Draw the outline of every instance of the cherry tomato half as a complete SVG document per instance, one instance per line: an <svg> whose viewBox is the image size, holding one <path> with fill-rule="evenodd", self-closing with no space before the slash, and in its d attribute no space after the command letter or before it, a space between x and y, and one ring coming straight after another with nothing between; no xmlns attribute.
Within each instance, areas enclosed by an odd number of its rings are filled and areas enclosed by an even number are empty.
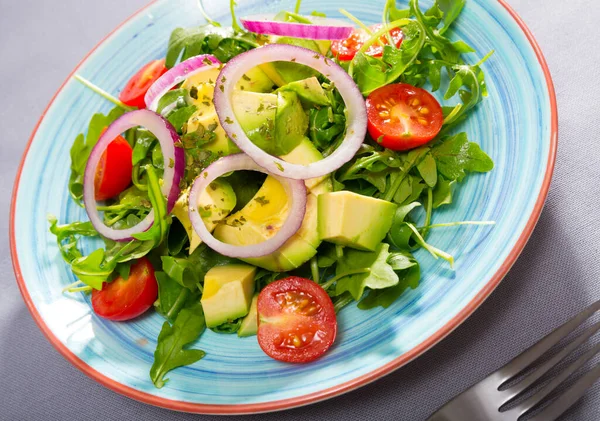
<svg viewBox="0 0 600 421"><path fill-rule="evenodd" d="M127 83L119 96L120 100L127 105L139 108L146 108L144 97L150 86L161 76L167 71L165 64L165 59L151 61L143 66Z"/></svg>
<svg viewBox="0 0 600 421"><path fill-rule="evenodd" d="M157 297L158 291L158 287L153 268L148 259L144 257L136 261L131 267L129 276L127 281L120 277L109 283L104 283L101 291L92 290L92 305L95 313L101 317L115 321L123 321L132 319L142 314L152 306Z"/></svg>
<svg viewBox="0 0 600 421"><path fill-rule="evenodd" d="M353 31L348 38L341 40L336 40L332 42L331 49L333 56L342 61L347 61L352 60L358 51L371 36L365 29L359 28L353 30ZM379 43L374 43L365 52L368 56L379 57L383 55L383 46ZM400 28L395 28L390 30L390 34L397 48L400 47L403 39L403 34ZM382 24L377 24L369 27L372 33L376 32L382 28ZM380 38L383 44L388 45L388 39L385 35Z"/></svg>
<svg viewBox="0 0 600 421"><path fill-rule="evenodd" d="M334 342L337 330L336 316L332 301L324 289L313 281L298 277L289 277L284 279L273 282L263 289L259 295L257 304L258 316L258 341L260 346L266 354L277 360L286 362L301 363L312 361L324 354Z"/></svg>
<svg viewBox="0 0 600 421"><path fill-rule="evenodd" d="M94 184L95 186L95 198L97 201L106 200L118 195L130 185L133 165L132 164L132 155L133 151L130 145L122 136L118 136L110 143L100 159L96 171Z"/></svg>
<svg viewBox="0 0 600 421"><path fill-rule="evenodd" d="M443 114L441 106L431 94L423 89L406 84L390 84L373 91L368 97L366 101L368 120L368 131L372 138L385 147L394 150L407 150L423 145L435 137L441 129L443 122Z"/></svg>

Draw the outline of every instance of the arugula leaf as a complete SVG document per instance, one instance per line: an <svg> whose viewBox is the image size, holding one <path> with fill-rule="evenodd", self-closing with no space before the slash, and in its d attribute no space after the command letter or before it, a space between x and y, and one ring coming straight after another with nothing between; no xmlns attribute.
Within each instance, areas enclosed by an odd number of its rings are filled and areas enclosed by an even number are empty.
<svg viewBox="0 0 600 421"><path fill-rule="evenodd" d="M181 285L169 277L165 272L157 271L155 275L158 285L158 299L155 305L156 310L163 315L167 320L172 321L176 318L180 311L189 300L191 298L199 298L195 295L187 288L182 287Z"/></svg>
<svg viewBox="0 0 600 421"><path fill-rule="evenodd" d="M203 243L189 256L183 257L161 256L162 265L165 272L169 277L180 285L191 290L196 290L198 284L202 284L206 274L212 267L238 262L238 260L224 256L214 251Z"/></svg>
<svg viewBox="0 0 600 421"><path fill-rule="evenodd" d="M433 190L433 195L432 204L434 209L446 204L452 204L452 188L456 181L454 180L447 180L442 177L440 177L437 184Z"/></svg>
<svg viewBox="0 0 600 421"><path fill-rule="evenodd" d="M160 333L158 337L157 347L154 353L154 361L150 371L150 377L154 384L157 388L161 388L169 381L164 377L168 372L178 367L192 364L200 360L205 356L205 352L201 350L191 349L184 349L185 346L198 339L206 327L204 316L200 302L195 302L194 304L182 309L177 316L173 324L171 326L168 321L164 322Z"/></svg>
<svg viewBox="0 0 600 421"><path fill-rule="evenodd" d="M467 172L486 172L492 170L494 165L490 157L480 149L479 145L473 142L469 142L466 133L463 132L443 139L431 149L431 153L436 162L439 173L449 180L456 180L460 182L465 176Z"/></svg>
<svg viewBox="0 0 600 421"><path fill-rule="evenodd" d="M136 131L136 139L133 147L132 160L132 164L136 165L146 158L149 152L157 141L156 137L152 133L146 129L138 128Z"/></svg>
<svg viewBox="0 0 600 421"><path fill-rule="evenodd" d="M81 252L77 249L77 235L92 237L99 235L90 222L77 222L65 225L58 225L57 218L53 215L48 215L48 220L50 224L50 232L55 235L59 249L64 260L68 263L81 256Z"/></svg>
<svg viewBox="0 0 600 421"><path fill-rule="evenodd" d="M182 107L175 110L168 114L167 119L173 126L176 130L178 134L182 134L184 126L188 121L192 115L196 112L197 109L195 105L190 105L188 106Z"/></svg>
<svg viewBox="0 0 600 421"><path fill-rule="evenodd" d="M348 70L355 80L362 93L367 95L379 87L392 83L398 79L411 64L415 61L425 42L425 31L419 22L406 19L402 19L375 33L363 46L355 56ZM384 34L394 27L402 27L403 35L403 41L399 49L389 45L384 46L382 59L378 59L367 55L365 50Z"/></svg>
<svg viewBox="0 0 600 421"><path fill-rule="evenodd" d="M237 319L228 321L216 327L210 328L213 332L223 334L233 334L237 332L241 326L242 320L243 322L244 317L242 317Z"/></svg>
<svg viewBox="0 0 600 421"><path fill-rule="evenodd" d="M167 234L168 229L166 201L162 193L160 183L153 166L148 165L146 168L146 172L148 176L148 191L149 199L152 204L154 215L154 221L152 226L147 231L132 235L135 239L143 241L152 241L156 245L160 244Z"/></svg>
<svg viewBox="0 0 600 421"><path fill-rule="evenodd" d="M385 308L389 307L407 288L415 289L419 284L420 276L420 266L410 253L406 252L402 253L394 253L388 258L388 262L398 275L399 281L397 285L385 289L369 290L366 296L358 303L358 308L365 310L380 306Z"/></svg>
<svg viewBox="0 0 600 421"><path fill-rule="evenodd" d="M204 277L200 278L199 274L194 266L194 262L189 258L178 258L170 256L163 256L161 257L163 269L168 276L182 286L191 290L196 289L198 284Z"/></svg>
<svg viewBox="0 0 600 421"><path fill-rule="evenodd" d="M327 150L324 154L326 156L332 152L327 149L337 145L341 136L345 135L346 124L345 105L338 91L334 89L334 85L325 85L325 92L331 105L323 107L311 107L309 111L309 123L308 136L321 152Z"/></svg>
<svg viewBox="0 0 600 421"><path fill-rule="evenodd" d="M257 42L254 34L231 28L223 28L208 24L193 28L176 28L171 34L168 45L165 64L167 68L173 67L181 57L181 61L200 54L213 54L222 62L227 62L232 58L252 48L260 46Z"/></svg>
<svg viewBox="0 0 600 421"><path fill-rule="evenodd" d="M412 203L398 207L394 216L392 224L387 236L388 241L396 248L407 251L413 249L410 241L413 234L412 230L407 226L406 221L408 214L417 207L421 206L421 203L417 202L412 202Z"/></svg>
<svg viewBox="0 0 600 421"><path fill-rule="evenodd" d="M167 248L169 255L174 256L179 255L189 243L189 238L185 229L180 221L176 218L172 218L172 222L168 232L167 241Z"/></svg>
<svg viewBox="0 0 600 421"><path fill-rule="evenodd" d="M105 262L105 250L101 248L96 250L87 256L82 256L74 259L71 263L71 269L79 280L97 290L101 290L103 282L107 280L116 268L116 261Z"/></svg>
<svg viewBox="0 0 600 421"><path fill-rule="evenodd" d="M443 13L443 18L444 26L439 30L442 35L458 17L462 11L465 5L466 0L436 0L436 4Z"/></svg>
<svg viewBox="0 0 600 421"><path fill-rule="evenodd" d="M102 131L125 112L123 109L117 106L106 115L99 113L94 114L90 121L86 136L82 133L77 136L70 150L71 164L71 173L68 186L70 194L77 204L81 205L81 201L83 197L83 177L88 159L91 151L98 141Z"/></svg>
<svg viewBox="0 0 600 421"><path fill-rule="evenodd" d="M408 18L410 17L410 9L403 9L401 10L396 7L396 0L387 0L384 7L383 18L384 16L383 23L388 24L390 20L394 21L396 20ZM388 18L389 15L389 20Z"/></svg>
<svg viewBox="0 0 600 421"><path fill-rule="evenodd" d="M354 299L358 301L362 296L366 287L373 289L381 289L396 285L398 282L398 277L391 266L387 262L389 255L389 244L381 243L374 252L362 251L351 249L345 250L343 258L339 259L336 269L336 277L341 277L337 282L335 290L335 295L340 295L347 291L351 293ZM365 273L355 273L359 269L369 270ZM347 276L342 277L345 273Z"/></svg>
<svg viewBox="0 0 600 421"><path fill-rule="evenodd" d="M437 168L435 160L429 152L424 157L422 161L418 163L416 167L419 173L425 182L429 187L435 187L438 180Z"/></svg>

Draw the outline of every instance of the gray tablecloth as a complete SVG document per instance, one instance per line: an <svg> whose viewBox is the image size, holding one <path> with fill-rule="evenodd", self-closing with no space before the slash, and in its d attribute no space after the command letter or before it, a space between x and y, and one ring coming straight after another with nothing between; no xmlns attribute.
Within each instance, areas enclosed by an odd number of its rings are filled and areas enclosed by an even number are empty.
<svg viewBox="0 0 600 421"><path fill-rule="evenodd" d="M547 58L555 83L559 106L560 144L555 175L544 212L524 252L502 284L474 315L439 345L409 365L370 385L340 397L314 405L277 414L253 416L245 419L290 420L422 420L440 405L505 362L583 307L600 297L600 224L598 220L600 189L600 42L597 27L600 20L600 0L549 0L545 1L509 0L536 36ZM52 95L79 60L110 30L144 4L146 0L104 0L14 1L0 0L0 215L1 225L0 268L3 275L0 286L0 420L114 420L135 419L156 420L213 418L175 413L145 405L111 392L79 372L52 348L34 323L18 292L10 261L8 239L8 222L10 195L16 170L30 132ZM598 384L562 419L596 421L600 419L600 384Z"/></svg>

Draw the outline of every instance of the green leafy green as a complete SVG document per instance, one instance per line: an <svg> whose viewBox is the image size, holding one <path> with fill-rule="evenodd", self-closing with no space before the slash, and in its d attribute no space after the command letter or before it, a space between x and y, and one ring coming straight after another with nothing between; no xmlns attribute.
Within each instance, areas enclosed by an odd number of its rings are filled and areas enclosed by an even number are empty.
<svg viewBox="0 0 600 421"><path fill-rule="evenodd" d="M336 277L347 275L338 280L335 291L336 295L340 295L346 291L350 292L355 300L360 300L366 287L373 289L381 289L393 286L398 283L398 276L387 262L390 255L388 244L382 243L378 247L374 252L363 251L351 249L347 249L344 254L343 258L338 260L336 271ZM365 273L355 273L361 269L365 270Z"/></svg>
<svg viewBox="0 0 600 421"><path fill-rule="evenodd" d="M176 318L180 311L190 300L199 299L198 295L194 293L187 288L182 287L181 285L172 279L164 272L156 270L155 275L158 285L158 299L154 306L167 320L172 321Z"/></svg>
<svg viewBox="0 0 600 421"><path fill-rule="evenodd" d="M148 177L148 194L154 213L154 221L152 226L147 231L133 235L134 238L141 241L151 241L156 245L160 244L165 237L168 231L168 223L167 219L168 215L166 205L166 201L161 190L161 185L153 166L147 165L146 170Z"/></svg>
<svg viewBox="0 0 600 421"><path fill-rule="evenodd" d="M146 129L138 128L136 131L136 140L133 148L132 159L132 164L135 165L139 164L141 161L147 157L149 151L150 151L157 141L155 136L151 132Z"/></svg>
<svg viewBox="0 0 600 421"><path fill-rule="evenodd" d="M397 209L389 232L387 237L389 242L398 249L406 251L412 250L413 246L410 241L413 234L412 230L406 224L408 215L412 210L422 205L418 202L413 202L406 205L400 206Z"/></svg>
<svg viewBox="0 0 600 421"><path fill-rule="evenodd" d="M208 24L199 27L191 28L176 28L171 34L169 41L166 57L166 67L171 69L177 62L179 58L182 61L194 56L201 54L212 54L222 62L227 62L232 58L250 49L258 46L255 35L248 32L244 32L239 29L218 27Z"/></svg>
<svg viewBox="0 0 600 421"><path fill-rule="evenodd" d="M492 170L494 165L490 157L480 149L479 145L473 142L469 142L466 133L460 133L453 136L446 137L431 149L431 154L436 162L439 173L449 180L456 180L460 182L464 179L466 172L486 172Z"/></svg>
<svg viewBox="0 0 600 421"><path fill-rule="evenodd" d="M437 0L436 4L443 13L443 21L444 25L439 32L443 34L458 17L462 11L465 5L466 0Z"/></svg>
<svg viewBox="0 0 600 421"><path fill-rule="evenodd" d="M420 267L417 261L408 252L392 253L388 259L388 264L396 271L399 280L397 284L388 288L382 289L373 289L369 290L366 296L359 302L358 307L364 310L380 306L384 308L388 307L408 288L414 289L419 285L420 275Z"/></svg>
<svg viewBox="0 0 600 421"><path fill-rule="evenodd" d="M154 361L150 371L150 377L154 384L158 388L162 388L169 380L164 378L168 372L178 367L192 364L202 359L205 355L205 351L194 349L187 349L186 346L198 339L206 327L204 316L200 302L196 301L194 304L184 308L180 311L172 325L165 321L158 337L157 347L154 353Z"/></svg>
<svg viewBox="0 0 600 421"><path fill-rule="evenodd" d="M425 32L421 23L407 19L401 19L394 22L373 34L370 40L366 42L356 55L350 65L349 72L354 78L361 92L366 95L378 88L396 81L416 59L425 42ZM382 59L377 59L366 54L367 49L391 29L402 26L403 40L400 48L390 45L384 46Z"/></svg>
<svg viewBox="0 0 600 421"><path fill-rule="evenodd" d="M191 255L183 257L161 256L162 266L165 273L174 281L183 287L193 290L198 289L198 284L203 284L205 274L213 267L237 262L237 260L222 255L214 251L204 244L201 244Z"/></svg>
<svg viewBox="0 0 600 421"><path fill-rule="evenodd" d="M210 328L213 332L223 334L232 334L236 333L239 329L244 318L242 317L237 319L228 321L216 327Z"/></svg>

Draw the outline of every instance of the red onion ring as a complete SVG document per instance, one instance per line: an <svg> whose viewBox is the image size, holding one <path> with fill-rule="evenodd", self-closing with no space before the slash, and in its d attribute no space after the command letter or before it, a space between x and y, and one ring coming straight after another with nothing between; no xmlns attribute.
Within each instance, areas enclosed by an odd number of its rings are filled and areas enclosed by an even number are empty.
<svg viewBox="0 0 600 421"><path fill-rule="evenodd" d="M152 226L154 219L153 210L148 214L145 219L136 225L127 229L120 230L111 228L104 224L98 212L95 197L95 176L98 163L109 144L119 135L132 127L143 126L155 135L160 144L164 159L164 170L163 183L161 189L163 195L167 197L167 212L171 211L180 193L179 185L185 169L185 162L184 151L180 148L175 147L175 143L180 141L178 134L170 123L161 116L150 110L143 109L126 113L112 123L100 137L90 154L86 167L84 175L83 198L86 211L91 222L101 236L116 241L129 241L133 239L132 235L137 233L144 232Z"/></svg>
<svg viewBox="0 0 600 421"><path fill-rule="evenodd" d="M153 83L148 90L144 99L147 108L153 111L157 110L160 98L170 90L174 86L182 82L189 77L196 74L213 68L222 64L217 58L212 55L199 55L190 58L178 64L169 70Z"/></svg>
<svg viewBox="0 0 600 421"><path fill-rule="evenodd" d="M311 16L306 18L313 22L309 24L294 22L283 22L274 20L275 15L271 14L259 14L245 17L240 19L241 23L248 31L263 34L286 36L316 40L334 40L345 39L350 35L354 28L352 25L340 20Z"/></svg>
<svg viewBox="0 0 600 421"><path fill-rule="evenodd" d="M308 179L323 176L331 173L339 168L353 157L363 143L367 128L367 116L364 98L354 81L345 70L331 60L309 49L285 44L272 44L248 51L237 56L227 63L220 72L214 94L214 104L221 124L227 134L240 149L253 159L256 163L270 172L294 179ZM306 165L291 164L263 151L250 140L238 122L232 108L231 99L235 83L250 69L260 64L275 61L288 61L306 65L320 72L333 83L340 93L346 105L348 124L343 142L332 154L322 160Z"/></svg>
<svg viewBox="0 0 600 421"><path fill-rule="evenodd" d="M300 229L304 218L307 197L306 188L303 182L299 180L292 180L270 173L259 166L245 154L235 154L221 158L209 166L195 179L189 194L189 203L193 204L198 202L199 195L216 179L222 175L232 171L249 170L261 172L275 177L284 187L291 203L290 211L284 223L275 235L262 243L244 246L236 246L218 241L206 228L197 208L190 206L189 211L190 220L194 229L200 238L212 249L226 256L237 258L249 258L265 256L272 253L278 249Z"/></svg>

